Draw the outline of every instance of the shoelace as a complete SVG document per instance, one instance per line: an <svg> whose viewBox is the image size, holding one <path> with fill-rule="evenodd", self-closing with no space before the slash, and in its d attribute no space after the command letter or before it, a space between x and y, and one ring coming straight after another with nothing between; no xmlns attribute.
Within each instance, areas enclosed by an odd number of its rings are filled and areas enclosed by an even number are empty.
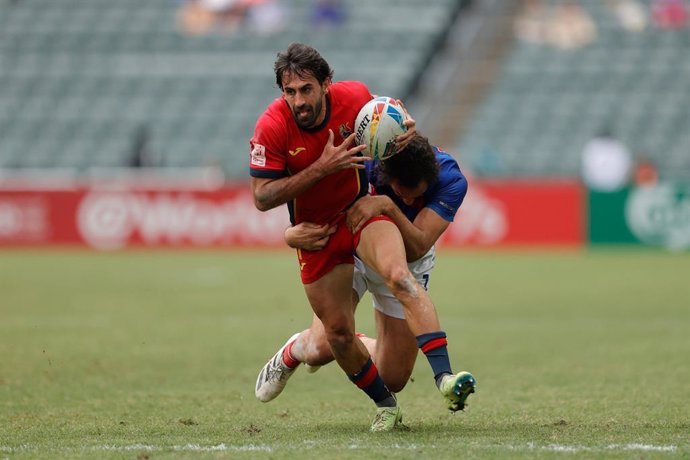
<svg viewBox="0 0 690 460"><path fill-rule="evenodd" d="M375 419L373 423L374 426L382 424L384 417L384 413L382 412L376 414Z"/></svg>
<svg viewBox="0 0 690 460"><path fill-rule="evenodd" d="M395 415L388 411L383 411L381 412L377 412L375 417L374 424L377 424L392 416L394 416Z"/></svg>
<svg viewBox="0 0 690 460"><path fill-rule="evenodd" d="M267 371L267 376L266 380L272 382L279 382L287 378L287 371L290 369L283 365L281 361L279 356L275 356L277 357L269 365Z"/></svg>

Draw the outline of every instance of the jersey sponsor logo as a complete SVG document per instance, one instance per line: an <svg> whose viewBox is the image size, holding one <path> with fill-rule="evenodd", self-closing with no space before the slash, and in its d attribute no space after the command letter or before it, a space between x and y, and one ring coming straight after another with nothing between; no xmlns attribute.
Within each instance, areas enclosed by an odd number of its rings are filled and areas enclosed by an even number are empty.
<svg viewBox="0 0 690 460"><path fill-rule="evenodd" d="M306 265L306 262L300 262L300 271L302 271Z"/></svg>
<svg viewBox="0 0 690 460"><path fill-rule="evenodd" d="M289 150L289 153L291 156L295 156L299 154L300 152L305 151L306 151L306 148L304 147L298 147L294 150Z"/></svg>
<svg viewBox="0 0 690 460"><path fill-rule="evenodd" d="M250 154L251 164L254 166L265 167L266 161L265 146L258 144L254 144Z"/></svg>
<svg viewBox="0 0 690 460"><path fill-rule="evenodd" d="M448 204L443 201L439 201L439 205L452 212L456 212L456 208Z"/></svg>

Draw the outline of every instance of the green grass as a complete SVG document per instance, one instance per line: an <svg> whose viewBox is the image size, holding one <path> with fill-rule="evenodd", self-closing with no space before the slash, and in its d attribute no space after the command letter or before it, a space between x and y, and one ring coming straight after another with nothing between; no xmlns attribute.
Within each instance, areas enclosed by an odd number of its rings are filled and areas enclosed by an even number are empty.
<svg viewBox="0 0 690 460"><path fill-rule="evenodd" d="M585 252L441 252L430 288L448 336L454 368L473 371L480 384L465 413L447 414L423 355L418 359L412 381L399 396L410 431L375 435L367 432L374 408L334 364L313 375L297 372L282 396L267 405L253 399L256 372L291 333L308 325L310 314L299 280L296 260L292 252L132 252L108 254L74 251L7 251L0 254L0 458L458 458L599 458L690 457L690 255L638 250L602 250ZM373 334L370 298L358 310L358 330Z"/></svg>

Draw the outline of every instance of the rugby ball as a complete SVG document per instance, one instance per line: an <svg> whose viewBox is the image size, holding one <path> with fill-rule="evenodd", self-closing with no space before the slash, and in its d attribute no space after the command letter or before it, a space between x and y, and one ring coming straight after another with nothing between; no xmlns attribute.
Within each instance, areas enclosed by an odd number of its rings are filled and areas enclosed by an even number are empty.
<svg viewBox="0 0 690 460"><path fill-rule="evenodd" d="M405 116L403 108L396 100L389 97L376 97L363 106L356 117L355 126L355 144L367 146L363 154L375 160L385 160L396 153L394 142L395 137L407 131L403 123Z"/></svg>

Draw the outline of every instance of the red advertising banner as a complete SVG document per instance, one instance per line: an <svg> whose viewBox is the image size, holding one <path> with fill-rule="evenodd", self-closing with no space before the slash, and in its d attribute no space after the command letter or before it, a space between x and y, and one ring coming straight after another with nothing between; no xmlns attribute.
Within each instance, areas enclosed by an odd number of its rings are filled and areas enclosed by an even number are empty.
<svg viewBox="0 0 690 460"><path fill-rule="evenodd" d="M471 181L467 196L454 223L447 229L442 238L441 243L447 246L530 246L582 246L585 241L585 192L577 180L546 180L517 180Z"/></svg>
<svg viewBox="0 0 690 460"><path fill-rule="evenodd" d="M114 250L131 247L199 248L210 247L283 247L283 230L289 223L287 211L283 206L263 214L255 209L249 189L244 183L215 190L170 190L80 188L50 191L14 190L0 190L0 247L16 247L62 245L83 246L101 250ZM451 247L488 246L582 245L584 238L583 190L574 182L491 182L473 183L457 219L445 233L440 244Z"/></svg>
<svg viewBox="0 0 690 460"><path fill-rule="evenodd" d="M283 231L289 223L287 211L281 208L263 214L255 209L248 187L228 187L213 191L127 190L115 191L111 190L85 189L62 191L20 192L0 191L0 246L43 245L85 245L96 249L113 250L128 247L194 247L275 246L283 244Z"/></svg>

